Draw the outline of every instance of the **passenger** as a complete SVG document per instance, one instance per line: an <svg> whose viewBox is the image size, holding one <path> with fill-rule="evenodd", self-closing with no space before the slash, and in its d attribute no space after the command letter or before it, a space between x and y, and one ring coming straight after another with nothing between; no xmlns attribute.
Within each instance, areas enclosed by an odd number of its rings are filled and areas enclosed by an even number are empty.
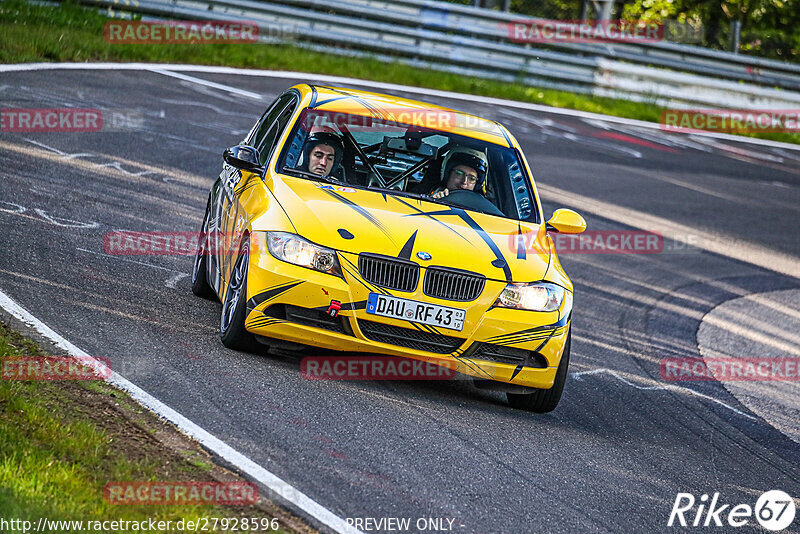
<svg viewBox="0 0 800 534"><path fill-rule="evenodd" d="M300 168L307 171L320 176L328 176L338 168L343 156L343 145L340 136L334 133L326 132L318 132L310 135L305 142L303 149L303 162Z"/></svg>
<svg viewBox="0 0 800 534"><path fill-rule="evenodd" d="M444 158L442 169L441 185L431 193L432 197L439 199L449 195L452 191L462 189L484 194L485 182L488 169L488 162L485 155L480 151L458 146L450 150Z"/></svg>

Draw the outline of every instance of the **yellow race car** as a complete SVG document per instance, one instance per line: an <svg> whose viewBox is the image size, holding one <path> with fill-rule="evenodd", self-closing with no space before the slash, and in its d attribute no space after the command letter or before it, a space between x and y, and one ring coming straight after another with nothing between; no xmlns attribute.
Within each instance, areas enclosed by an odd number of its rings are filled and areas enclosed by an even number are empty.
<svg viewBox="0 0 800 534"><path fill-rule="evenodd" d="M365 91L300 84L279 95L240 145L225 149L223 169L210 192L192 276L193 293L222 300L220 335L224 346L239 350L288 342L334 350L389 355L433 362L474 378L479 385L505 390L512 406L538 412L549 412L559 403L569 363L573 287L558 260L549 232L580 233L587 225L579 214L562 208L546 223L529 167L515 138L499 123L425 103Z"/></svg>

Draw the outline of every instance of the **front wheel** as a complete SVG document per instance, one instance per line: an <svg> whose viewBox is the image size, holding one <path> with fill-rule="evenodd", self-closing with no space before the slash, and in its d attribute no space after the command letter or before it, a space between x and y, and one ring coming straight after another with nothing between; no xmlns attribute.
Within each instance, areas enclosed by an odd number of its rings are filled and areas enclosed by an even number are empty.
<svg viewBox="0 0 800 534"><path fill-rule="evenodd" d="M223 302L220 325L220 338L225 347L236 350L249 352L256 351L258 344L253 334L247 331L244 325L247 315L247 290L246 286L249 261L249 236L245 236L241 245L236 263L231 273L229 285Z"/></svg>
<svg viewBox="0 0 800 534"><path fill-rule="evenodd" d="M525 410L537 413L546 413L555 409L560 401L568 372L569 361L571 346L571 328L570 328L564 350L556 375L553 386L548 389L540 389L531 393L507 393L508 402L513 408Z"/></svg>

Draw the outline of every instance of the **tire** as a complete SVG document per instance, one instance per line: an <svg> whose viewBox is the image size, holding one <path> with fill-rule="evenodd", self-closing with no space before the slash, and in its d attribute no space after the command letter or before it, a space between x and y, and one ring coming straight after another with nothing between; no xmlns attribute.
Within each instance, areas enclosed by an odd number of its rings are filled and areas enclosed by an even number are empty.
<svg viewBox="0 0 800 534"><path fill-rule="evenodd" d="M540 389L534 392L521 394L517 393L507 393L507 398L511 407L518 409L539 413L545 413L553 411L557 406L562 395L568 371L569 361L571 346L571 327L567 337L566 345L556 375L553 386L548 389Z"/></svg>
<svg viewBox="0 0 800 534"><path fill-rule="evenodd" d="M246 330L244 325L247 314L247 274L249 262L249 236L245 235L239 251L238 257L231 274L227 292L223 303L220 322L220 338L224 346L234 350L248 352L257 352L259 345L254 335Z"/></svg>
<svg viewBox="0 0 800 534"><path fill-rule="evenodd" d="M215 293L208 281L207 277L208 255L207 243L208 239L208 224L209 216L210 200L209 198L201 228L201 237L198 244L198 248L194 260L191 281L191 287L192 291L196 296L207 299L212 299L216 297Z"/></svg>

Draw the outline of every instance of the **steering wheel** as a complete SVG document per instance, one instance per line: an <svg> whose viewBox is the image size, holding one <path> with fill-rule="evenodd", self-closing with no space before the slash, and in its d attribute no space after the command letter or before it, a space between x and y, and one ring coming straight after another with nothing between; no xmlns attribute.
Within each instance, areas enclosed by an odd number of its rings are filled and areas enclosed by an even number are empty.
<svg viewBox="0 0 800 534"><path fill-rule="evenodd" d="M457 189L452 191L446 196L440 199L441 202L452 205L503 217L505 215L490 201L480 194L471 190Z"/></svg>

